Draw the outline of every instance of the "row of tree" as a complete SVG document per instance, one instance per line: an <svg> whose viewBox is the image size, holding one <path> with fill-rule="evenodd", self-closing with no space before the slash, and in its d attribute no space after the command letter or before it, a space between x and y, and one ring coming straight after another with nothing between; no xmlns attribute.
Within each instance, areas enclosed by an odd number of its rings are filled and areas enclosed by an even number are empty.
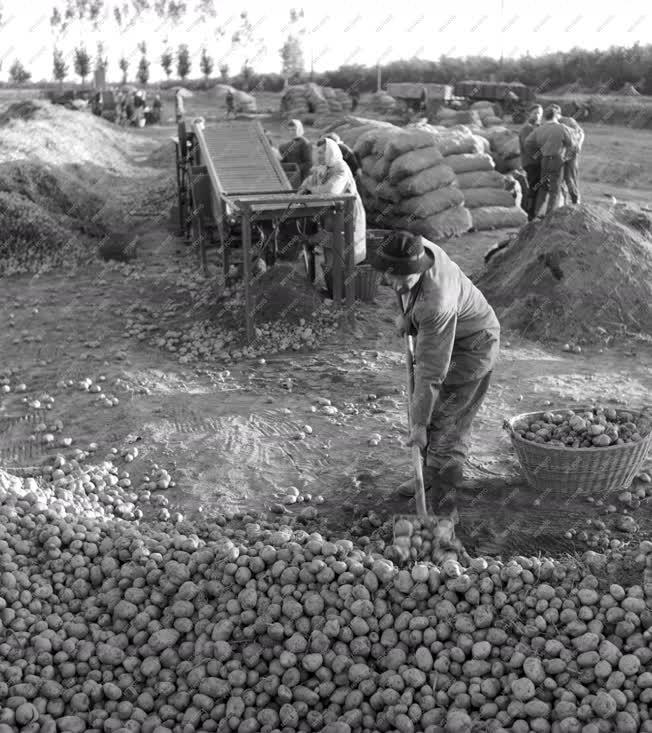
<svg viewBox="0 0 652 733"><path fill-rule="evenodd" d="M168 80L175 71L178 79L186 80L192 69L192 63L190 51L187 45L181 44L174 53L171 49L166 49L161 55L159 62ZM85 46L81 45L74 49L72 63L75 74L85 83L92 70L106 72L108 65L108 59L103 53L102 44L98 44L98 53L93 59ZM62 82L69 76L71 69L61 50L55 49L53 53L52 66L52 75L55 81ZM147 49L145 41L139 44L140 59L137 66L135 77L140 84L146 85L150 79L150 62L147 57ZM17 84L23 84L31 80L31 74L20 61L16 59L8 71L10 81ZM202 75L207 79L211 77L214 69L214 61L205 48L201 50L200 67ZM122 74L122 82L127 84L130 65L129 59L123 55L117 62ZM218 68L222 79L228 80L229 65L223 64Z"/></svg>

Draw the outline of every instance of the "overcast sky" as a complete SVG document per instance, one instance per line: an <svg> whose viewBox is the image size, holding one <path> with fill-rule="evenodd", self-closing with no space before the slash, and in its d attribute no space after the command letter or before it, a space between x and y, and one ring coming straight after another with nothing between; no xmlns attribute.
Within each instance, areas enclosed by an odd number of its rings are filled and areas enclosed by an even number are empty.
<svg viewBox="0 0 652 733"><path fill-rule="evenodd" d="M525 3L521 0L460 0L450 3L415 0L404 4L379 0L331 0L327 3L308 1L302 4L277 0L249 0L241 3L223 3L227 9L219 21L233 30L240 9L246 9L266 42L253 65L259 71L280 71L279 49L288 31L284 26L290 7L303 7L309 32L304 41L306 67L313 61L315 71L331 69L345 63L371 64L415 56L435 60L442 54L461 56L481 54L495 57L563 51L578 46L591 49L652 42L652 12L642 0L627 0L617 5L611 0L548 0L544 3ZM212 24L197 24L196 18L189 17L175 30L163 28L153 19L145 20L127 32L120 32L110 20L104 22L100 34L74 29L58 44L67 51L83 39L92 53L99 38L105 42L110 59L109 77L118 75L117 58L123 53L132 59L132 72L137 64L136 44L142 40L148 42L152 79L163 76L157 60L167 37L173 47L185 41L193 51L205 43L218 64L223 58L235 73L242 62L241 55L230 48L228 42L214 40ZM51 0L0 0L4 5L5 22L0 32L0 78L6 79L7 69L17 57L32 71L33 79L50 78L54 40L49 23L52 5ZM191 75L200 74L196 60Z"/></svg>

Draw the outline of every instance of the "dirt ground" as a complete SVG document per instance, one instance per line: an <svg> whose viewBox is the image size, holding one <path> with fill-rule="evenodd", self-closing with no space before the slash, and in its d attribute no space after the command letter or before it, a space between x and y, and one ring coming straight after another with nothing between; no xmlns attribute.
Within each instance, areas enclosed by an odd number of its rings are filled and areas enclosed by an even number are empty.
<svg viewBox="0 0 652 733"><path fill-rule="evenodd" d="M8 467L35 466L53 454L98 443L97 456L135 441L141 453L127 468L135 484L155 464L170 471L176 484L167 493L183 514L269 509L290 486L325 500L317 509L327 524L344 528L352 517L372 509L384 515L413 509L413 504L396 498L395 490L410 474L409 452L401 443L406 434L405 373L401 341L393 334L394 294L382 291L374 304L359 306L356 330L344 329L313 353L269 354L263 362L181 364L176 355L150 345L148 338L128 336L125 325L132 306L147 307L152 334L188 328L192 322L192 286L198 270L194 256L171 233L167 213L170 201L153 200L145 187L124 181L111 192L134 212L132 224L143 235L135 268L109 267L99 262L81 271L6 278L0 292L0 348L3 369L15 369L10 393L0 393L0 460ZM586 549L563 537L567 530L598 514L585 498L572 497L562 506L547 500L536 506L537 494L523 483L503 423L504 418L550 405L565 407L597 400L639 408L652 394L652 346L643 342L623 342L570 355L555 345L539 344L504 333L501 356L488 397L475 424L469 472L476 485L464 498L461 513L468 534L489 515L511 551L530 554ZM623 131L610 137L605 130L588 128L585 158L585 196L598 202L607 191L617 196L625 191L598 171L598 158L623 161L618 145L604 145L607 140L636 140L641 160L650 143L646 132ZM488 248L506 235L506 231L465 236L442 245L469 275L477 271ZM133 133L133 152L144 165L148 150L174 133L172 125ZM97 403L97 395L57 384L89 377L100 384L107 395L119 397L119 405L107 408ZM40 421L49 426L57 418L64 424L51 447L45 447L35 428ZM326 414L317 399L328 398L338 413ZM159 176L173 176L171 143L169 163L161 167ZM650 191L639 181L639 201L649 201ZM201 114L199 103L188 100L188 115ZM278 134L279 122L271 119L263 124ZM73 439L69 448L56 447L61 437ZM296 505L286 510L298 514L306 505ZM44 392L55 398L48 410ZM373 434L381 436L378 445L369 444ZM14 390L22 382L26 392Z"/></svg>

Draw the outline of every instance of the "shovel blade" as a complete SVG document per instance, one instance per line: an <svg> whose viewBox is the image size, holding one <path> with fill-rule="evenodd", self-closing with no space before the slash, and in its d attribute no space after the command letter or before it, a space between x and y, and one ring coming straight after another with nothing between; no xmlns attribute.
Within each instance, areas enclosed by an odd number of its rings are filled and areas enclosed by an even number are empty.
<svg viewBox="0 0 652 733"><path fill-rule="evenodd" d="M411 515L404 514L393 516L393 541L398 555L404 562L413 561L429 561L439 564L450 558L459 560L466 554L461 543L455 534L455 524L451 518L445 517Z"/></svg>

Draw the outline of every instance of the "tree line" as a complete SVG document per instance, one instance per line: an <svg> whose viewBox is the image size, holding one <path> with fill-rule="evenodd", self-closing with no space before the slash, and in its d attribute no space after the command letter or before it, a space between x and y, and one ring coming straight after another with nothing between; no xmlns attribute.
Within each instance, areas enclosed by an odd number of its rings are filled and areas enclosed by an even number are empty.
<svg viewBox="0 0 652 733"><path fill-rule="evenodd" d="M246 11L240 13L237 25L230 35L231 54L237 49L244 58L234 75L230 74L228 53L218 60L209 53L209 43L201 46L198 67L202 79L192 86L208 86L219 81L247 90L279 91L288 83L298 83L310 80L320 84L347 89L356 88L361 92L376 92L378 71L383 82L415 82L453 83L464 79L503 81L519 81L544 93L575 85L576 90L597 93L617 92L626 84L631 84L640 94L652 94L652 45L615 46L603 51L576 48L566 52L501 60L482 56L456 57L442 56L437 61L414 58L389 62L380 67L348 64L331 71L312 74L306 72L303 48L307 28L303 10L292 9L286 26L287 38L279 52L281 73L258 73L255 68L262 40L262 31L251 22ZM55 43L52 61L52 77L61 83L73 72L84 84L94 68L107 70L109 62L102 44L98 42L95 56L91 55L84 45L77 46L68 61ZM111 6L118 27L133 25L148 9L174 26L189 10L187 3L180 0L132 0ZM105 0L65 0L62 9L54 8L50 22L56 38L75 22L97 25L106 6ZM193 71L193 56L186 43L173 47L168 44L157 60L169 82L173 77L187 83ZM122 55L117 61L124 83L133 79L144 85L150 81L151 62L145 41L138 44L138 59ZM203 22L217 18L213 0L195 0L199 3L194 9ZM12 83L26 83L32 75L17 59L8 71ZM216 44L227 32L218 24L213 31Z"/></svg>

